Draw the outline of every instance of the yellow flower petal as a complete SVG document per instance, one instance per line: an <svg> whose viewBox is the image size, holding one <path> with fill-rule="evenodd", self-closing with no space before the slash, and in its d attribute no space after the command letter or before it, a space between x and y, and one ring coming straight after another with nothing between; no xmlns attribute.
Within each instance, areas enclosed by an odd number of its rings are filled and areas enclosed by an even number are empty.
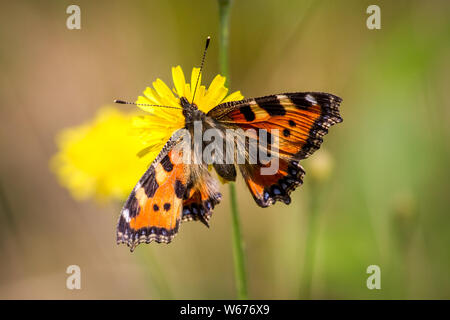
<svg viewBox="0 0 450 320"><path fill-rule="evenodd" d="M204 102L204 97L206 89L205 86L199 86L195 95L194 102L199 108L200 110L200 106L202 102L203 100Z"/></svg>
<svg viewBox="0 0 450 320"><path fill-rule="evenodd" d="M149 104L159 104L159 96L153 88L147 87L144 91L143 93L145 97L149 99Z"/></svg>
<svg viewBox="0 0 450 320"><path fill-rule="evenodd" d="M194 67L192 72L191 75L191 85L192 91L194 91L197 84L197 86L200 86L201 84L202 77L201 73L199 78L200 68L198 68ZM198 85L197 82L197 78L198 80Z"/></svg>
<svg viewBox="0 0 450 320"><path fill-rule="evenodd" d="M185 77L183 72L180 66L178 66L172 68L172 75L175 88L178 95L180 97L184 96L185 83Z"/></svg>
<svg viewBox="0 0 450 320"><path fill-rule="evenodd" d="M222 87L224 87L226 79L226 78L220 75L216 75L216 76L211 83L208 89L208 93L211 92L213 92L218 89Z"/></svg>
<svg viewBox="0 0 450 320"><path fill-rule="evenodd" d="M141 109L145 111L150 113L154 113L156 107L150 106L147 105L157 104L153 99L148 91L152 90L149 88L148 87L145 93L144 91L145 97L141 96L140 95L136 101L137 106Z"/></svg>
<svg viewBox="0 0 450 320"><path fill-rule="evenodd" d="M243 100L244 98L240 91L236 91L234 92L224 99L221 103L224 103L232 101L236 101Z"/></svg>
<svg viewBox="0 0 450 320"><path fill-rule="evenodd" d="M162 105L168 106L179 107L178 99L176 98L170 89L162 80L158 78L157 80L153 82L153 86L159 96L159 100L164 104Z"/></svg>
<svg viewBox="0 0 450 320"><path fill-rule="evenodd" d="M185 87L185 96L184 94L185 98L189 101L192 101L192 94L190 88L190 84L187 84L186 82Z"/></svg>
<svg viewBox="0 0 450 320"><path fill-rule="evenodd" d="M207 112L219 104L227 94L228 90L224 85L226 80L224 76L217 75L212 82L206 93L204 103L201 108L202 111Z"/></svg>
<svg viewBox="0 0 450 320"><path fill-rule="evenodd" d="M224 87L220 87L215 93L215 95L211 96L212 101L211 101L214 106L215 104L215 106L221 103L226 96L228 92L228 89Z"/></svg>

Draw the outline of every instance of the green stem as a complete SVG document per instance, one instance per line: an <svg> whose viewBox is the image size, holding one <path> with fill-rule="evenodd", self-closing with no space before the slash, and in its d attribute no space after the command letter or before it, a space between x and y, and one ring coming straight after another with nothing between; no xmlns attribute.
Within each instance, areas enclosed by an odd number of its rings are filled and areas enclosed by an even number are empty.
<svg viewBox="0 0 450 320"><path fill-rule="evenodd" d="M145 270L146 274L149 278L150 282L150 288L156 288L159 295L159 299L173 299L172 291L169 285L165 274L158 261L155 257L154 252L152 248L147 248L150 250L136 250L139 257Z"/></svg>
<svg viewBox="0 0 450 320"><path fill-rule="evenodd" d="M303 299L311 299L311 292L312 282L314 267L316 246L317 232L317 227L319 211L319 196L318 189L316 183L312 180L310 191L310 199L309 210L308 223L305 246L304 261L302 273L302 277L300 297Z"/></svg>
<svg viewBox="0 0 450 320"><path fill-rule="evenodd" d="M245 263L243 247L243 242L240 227L239 210L238 212L237 197L234 182L229 182L229 189L231 201L232 225L233 252L234 265L238 298L242 300L248 299L247 284L245 268Z"/></svg>
<svg viewBox="0 0 450 320"><path fill-rule="evenodd" d="M219 57L220 71L222 75L226 77L228 87L230 82L229 77L229 62L228 64L229 59L228 55L229 51L229 21L231 5L231 0L218 0L219 6L220 27L219 30Z"/></svg>
<svg viewBox="0 0 450 320"><path fill-rule="evenodd" d="M248 299L246 274L245 269L245 263L243 245L243 241L241 231L237 198L234 182L229 182L229 190L231 202L232 230L233 254L237 293L238 299ZM228 52L229 48L229 21L231 5L231 0L218 0L219 6L220 25L219 38L219 55L220 73L226 77L228 88L230 85L230 80L228 68L229 64Z"/></svg>

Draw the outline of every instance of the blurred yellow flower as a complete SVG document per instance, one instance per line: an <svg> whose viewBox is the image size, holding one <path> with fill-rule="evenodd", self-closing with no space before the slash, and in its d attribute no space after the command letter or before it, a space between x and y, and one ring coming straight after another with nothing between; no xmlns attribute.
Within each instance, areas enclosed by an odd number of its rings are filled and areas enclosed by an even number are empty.
<svg viewBox="0 0 450 320"><path fill-rule="evenodd" d="M172 67L172 75L174 86L172 91L160 78L153 82L153 88L147 87L143 93L145 96L139 96L136 102L141 109L151 114L149 115L135 117L133 125L137 130L142 140L147 146L146 151L151 153L151 157L155 158L156 156L175 131L184 127L185 120L181 109L173 109L150 106L145 106L145 104L152 104L175 107L180 107L180 97L186 97L188 101L192 101L193 90L190 89L195 87L199 73L201 68L193 68L190 83L186 83L185 77L181 66ZM219 104L225 102L241 100L243 97L239 90L227 96L228 90L225 86L226 78L220 75L215 77L208 88L201 84L201 74L200 76L194 102L200 110L206 113Z"/></svg>
<svg viewBox="0 0 450 320"><path fill-rule="evenodd" d="M331 174L334 169L334 160L332 156L326 149L322 148L317 151L312 160L307 160L308 167L308 171L309 171L312 178L318 181L322 182L326 180Z"/></svg>
<svg viewBox="0 0 450 320"><path fill-rule="evenodd" d="M115 199L120 200L125 199L153 159L145 158L140 159L137 154L143 147L142 143L137 135L133 131L131 125L134 114L126 114L112 107L103 107L92 121L79 126L65 129L57 136L58 152L51 160L51 168L57 175L61 184L69 190L75 199L95 198L96 200L103 201Z"/></svg>

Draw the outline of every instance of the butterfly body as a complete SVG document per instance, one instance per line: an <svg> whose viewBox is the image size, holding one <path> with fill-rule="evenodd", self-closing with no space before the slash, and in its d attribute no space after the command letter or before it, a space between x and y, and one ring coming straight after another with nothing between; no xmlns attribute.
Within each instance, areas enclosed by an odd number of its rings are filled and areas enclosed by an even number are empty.
<svg viewBox="0 0 450 320"><path fill-rule="evenodd" d="M138 243L155 241L169 244L178 231L181 222L196 220L208 226L214 206L220 202L221 198L218 181L211 174L210 167L212 166L222 181L235 181L238 168L256 203L263 208L278 202L291 203L290 193L303 182L305 172L299 162L306 158L319 148L330 126L342 121L339 111L340 98L327 93L313 92L304 93L289 93L223 103L206 113L184 97L180 97L179 102L185 120L183 129L193 138L182 146L178 130L166 144L131 193L122 210L117 229L117 243L125 243L133 250ZM208 162L200 152L208 148L207 138L195 138L198 133L205 135L210 128L217 133L215 140L219 140L219 148L214 149L213 155ZM261 150L271 155L272 159L277 159L276 170L269 174L263 173L271 168L271 162L265 162L260 158ZM270 138L266 145L262 145L262 130L277 141L277 149ZM257 155L253 156L248 147L250 141L257 141ZM197 161L185 162L186 154ZM228 137L228 131L233 131L236 136ZM238 161L240 153L243 157Z"/></svg>
<svg viewBox="0 0 450 320"><path fill-rule="evenodd" d="M201 121L205 119L206 114L200 110L198 108L194 103L189 103L189 102L185 97L181 97L180 100L180 104L183 110L182 114L185 118L185 127L191 126L194 121Z"/></svg>

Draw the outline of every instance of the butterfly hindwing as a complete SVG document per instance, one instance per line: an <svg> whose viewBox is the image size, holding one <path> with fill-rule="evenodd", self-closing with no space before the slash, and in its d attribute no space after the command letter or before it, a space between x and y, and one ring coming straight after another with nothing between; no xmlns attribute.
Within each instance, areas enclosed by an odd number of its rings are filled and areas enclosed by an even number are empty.
<svg viewBox="0 0 450 320"><path fill-rule="evenodd" d="M200 221L204 224L209 227L209 221L213 210L216 204L220 202L222 196L219 191L219 187L217 181L210 174L206 166L202 165L191 165L191 177L187 185L187 188L183 203L182 220L183 222L188 221Z"/></svg>
<svg viewBox="0 0 450 320"><path fill-rule="evenodd" d="M184 196L186 191L187 178L185 165L175 159L179 155L165 147L142 177L131 193L121 212L117 228L117 243L125 243L133 250L138 243L155 241L159 243L170 243L178 231L180 222Z"/></svg>
<svg viewBox="0 0 450 320"><path fill-rule="evenodd" d="M272 175L265 175L261 174L261 167L266 167L266 165L254 164L247 164L239 165L240 170L247 185L256 203L262 207L268 207L277 201L281 201L288 205L291 201L290 194L295 188L303 183L303 179L305 172L302 166L297 162L299 161L291 160L279 159L279 166L276 173Z"/></svg>
<svg viewBox="0 0 450 320"><path fill-rule="evenodd" d="M256 130L263 129L270 133L278 129L278 139L279 145L277 153L279 164L278 170L275 174L263 175L260 169L265 166L258 160L257 164L244 163L238 165L249 189L258 205L265 207L274 203L278 200L288 203L290 202L289 193L302 183L304 172L298 161L308 157L315 151L320 148L324 136L328 131L329 127L342 121L339 111L339 105L342 100L338 97L327 93L307 92L305 93L288 93L238 101L224 103L211 110L208 114L223 126L231 128L252 129ZM259 141L259 134L254 138Z"/></svg>

